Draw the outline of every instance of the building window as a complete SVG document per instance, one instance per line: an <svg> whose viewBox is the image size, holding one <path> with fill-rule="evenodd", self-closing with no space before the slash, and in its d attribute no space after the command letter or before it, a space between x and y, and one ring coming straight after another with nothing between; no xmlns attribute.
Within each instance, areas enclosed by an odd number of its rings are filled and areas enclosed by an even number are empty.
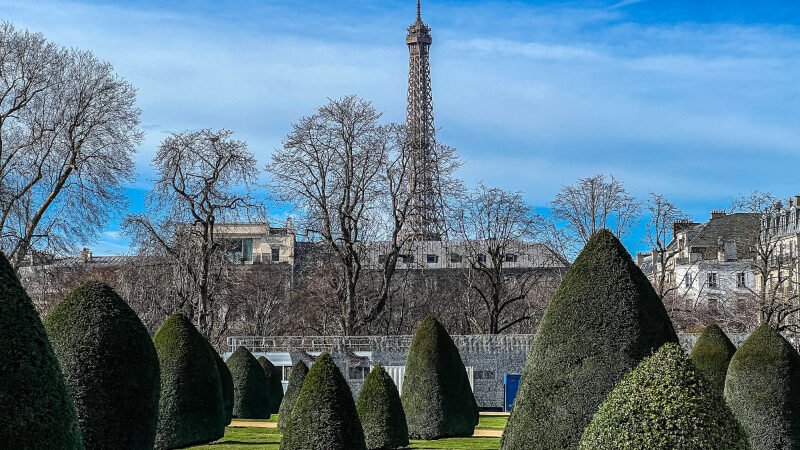
<svg viewBox="0 0 800 450"><path fill-rule="evenodd" d="M473 374L473 378L476 380L488 380L495 379L495 371L493 370L475 370Z"/></svg>
<svg viewBox="0 0 800 450"><path fill-rule="evenodd" d="M715 297L709 297L708 300L708 306L710 310L714 311L718 310L720 303L719 299Z"/></svg>
<svg viewBox="0 0 800 450"><path fill-rule="evenodd" d="M348 378L351 380L364 380L370 371L370 367L364 367L358 366L360 367L348 367Z"/></svg>
<svg viewBox="0 0 800 450"><path fill-rule="evenodd" d="M406 264L413 264L414 262L414 255L405 255L401 257L402 262Z"/></svg>
<svg viewBox="0 0 800 450"><path fill-rule="evenodd" d="M462 256L459 254L455 253L451 253L450 256L450 262L453 263L461 263L462 261Z"/></svg>
<svg viewBox="0 0 800 450"><path fill-rule="evenodd" d="M379 264L383 264L386 262L387 256L382 254L378 256L378 262Z"/></svg>
<svg viewBox="0 0 800 450"><path fill-rule="evenodd" d="M742 288L746 287L746 274L743 272L739 272L741 273L737 273L737 287Z"/></svg>
<svg viewBox="0 0 800 450"><path fill-rule="evenodd" d="M245 239L229 239L227 247L229 261L236 263L247 262L253 262L253 238L247 238Z"/></svg>
<svg viewBox="0 0 800 450"><path fill-rule="evenodd" d="M505 257L505 262L513 262L513 263L517 262L518 258L516 254L506 254Z"/></svg>
<svg viewBox="0 0 800 450"><path fill-rule="evenodd" d="M279 262L280 260L280 249L278 248L275 248L271 249L271 258L272 262Z"/></svg>
<svg viewBox="0 0 800 450"><path fill-rule="evenodd" d="M708 287L713 288L717 288L718 286L717 277L717 273L711 272L712 273L708 273L707 277Z"/></svg>
<svg viewBox="0 0 800 450"><path fill-rule="evenodd" d="M686 274L685 278L685 287L690 288L692 285L692 275L690 274Z"/></svg>
<svg viewBox="0 0 800 450"><path fill-rule="evenodd" d="M438 255L434 254L427 254L426 257L426 262L429 264L433 264L438 263L439 257Z"/></svg>
<svg viewBox="0 0 800 450"><path fill-rule="evenodd" d="M478 254L477 259L478 262L481 263L486 263L486 255L484 254Z"/></svg>

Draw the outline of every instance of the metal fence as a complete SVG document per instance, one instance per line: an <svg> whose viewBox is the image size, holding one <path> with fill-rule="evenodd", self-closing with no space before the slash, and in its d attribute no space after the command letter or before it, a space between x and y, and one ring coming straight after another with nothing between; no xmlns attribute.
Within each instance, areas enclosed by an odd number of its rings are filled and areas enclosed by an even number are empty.
<svg viewBox="0 0 800 450"><path fill-rule="evenodd" d="M290 352L296 350L302 350L308 352L326 352L345 349L352 351L404 351L408 349L412 340L412 335L400 335L396 336L276 336L272 337L262 336L232 336L227 338L227 344L231 352L242 345L252 352ZM453 341L461 351L481 352L527 351L532 343L534 334L515 334L513 335L451 335Z"/></svg>
<svg viewBox="0 0 800 450"><path fill-rule="evenodd" d="M227 344L231 352L242 345L252 352L289 352L299 350L310 352L329 352L345 349L356 352L380 352L407 351L412 340L412 335L399 335L395 336L277 336L273 337L257 336L233 336L227 338ZM507 335L451 335L452 339L461 352L480 353L503 353L513 351L528 351L533 341L534 334L511 334ZM686 351L690 352L700 333L678 333L680 342ZM737 348L749 335L744 333L731 333L727 335ZM784 335L796 348L800 348L800 339L794 336Z"/></svg>

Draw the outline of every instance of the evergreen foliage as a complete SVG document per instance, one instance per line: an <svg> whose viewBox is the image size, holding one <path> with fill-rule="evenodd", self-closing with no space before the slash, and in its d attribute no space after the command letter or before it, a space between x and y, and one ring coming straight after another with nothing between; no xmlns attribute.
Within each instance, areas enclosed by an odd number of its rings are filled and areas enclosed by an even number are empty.
<svg viewBox="0 0 800 450"><path fill-rule="evenodd" d="M264 370L254 356L244 347L238 347L227 360L227 364L233 379L234 391L234 398L233 417L254 419L270 417L268 390L268 381Z"/></svg>
<svg viewBox="0 0 800 450"><path fill-rule="evenodd" d="M544 314L528 356L510 418L501 440L501 450L575 448L594 413L614 386L645 357L668 342L679 342L661 301L648 280L635 264L619 240L609 230L600 230L594 234L566 273Z"/></svg>
<svg viewBox="0 0 800 450"><path fill-rule="evenodd" d="M0 252L0 441L4 447L19 449L82 449L83 445L76 410L63 375L38 314L5 255Z"/></svg>
<svg viewBox="0 0 800 450"><path fill-rule="evenodd" d="M394 382L382 366L378 365L373 368L364 381L356 406L364 433L367 449L384 449L405 447L409 445L409 439L406 418L397 388Z"/></svg>
<svg viewBox="0 0 800 450"><path fill-rule="evenodd" d="M478 410L465 368L457 348L443 326L433 316L428 316L420 324L415 332L409 349L401 399L407 417L409 436L414 439L435 439L454 436L471 436L478 419Z"/></svg>
<svg viewBox="0 0 800 450"><path fill-rule="evenodd" d="M715 324L706 326L692 350L689 357L695 365L700 373L708 380L715 392L722 396L724 389L725 379L729 363L736 350L736 348L722 330Z"/></svg>
<svg viewBox="0 0 800 450"><path fill-rule="evenodd" d="M282 429L288 425L291 414L305 379L308 373L308 368L302 360L298 360L293 366L290 372L287 389L280 406L278 421L278 427Z"/></svg>
<svg viewBox="0 0 800 450"><path fill-rule="evenodd" d="M81 285L50 311L43 322L75 403L86 449L153 449L157 421L160 387L159 362L155 347L146 328L135 313L109 285L93 281Z"/></svg>
<svg viewBox="0 0 800 450"><path fill-rule="evenodd" d="M734 355L729 364L724 391L725 398L736 416L747 432L754 450L771 449L800 449L800 356L790 343L766 323L758 327L741 345Z"/></svg>
<svg viewBox="0 0 800 450"><path fill-rule="evenodd" d="M701 450L730 449L750 449L746 434L721 396L716 393L710 384L686 357L678 344L668 343L650 357L646 358L615 387L602 404L583 434L579 447L586 450L603 449Z"/></svg>
<svg viewBox="0 0 800 450"><path fill-rule="evenodd" d="M215 357L216 362L221 384L225 420L224 423L226 426L231 423L234 403L234 387L231 373L228 367L217 352L211 346L211 349Z"/></svg>
<svg viewBox="0 0 800 450"><path fill-rule="evenodd" d="M266 357L262 356L257 359L267 376L269 404L269 414L278 414L284 395L282 380L282 374Z"/></svg>
<svg viewBox="0 0 800 450"><path fill-rule="evenodd" d="M155 448L160 449L177 448L217 440L224 434L225 416L223 405L222 387L216 361L209 348L210 346L185 315L178 313L170 315L153 338L158 355L161 371L161 393L159 403L159 415Z"/></svg>
<svg viewBox="0 0 800 450"><path fill-rule="evenodd" d="M292 412L289 425L284 428L280 450L366 450L363 431L356 409L352 394L344 378L328 353L323 353L316 360L308 372Z"/></svg>

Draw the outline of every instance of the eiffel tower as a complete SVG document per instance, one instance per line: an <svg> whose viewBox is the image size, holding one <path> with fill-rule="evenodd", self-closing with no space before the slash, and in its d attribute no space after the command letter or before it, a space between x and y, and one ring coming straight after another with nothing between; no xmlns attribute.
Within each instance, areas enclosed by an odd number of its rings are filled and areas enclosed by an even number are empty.
<svg viewBox="0 0 800 450"><path fill-rule="evenodd" d="M406 41L409 51L409 66L406 119L407 141L410 151L410 172L409 191L412 196L412 213L408 220L408 226L405 231L415 240L441 240L438 195L434 190L435 165L433 159L435 148L435 133L430 74L429 55L432 39L429 26L422 21L420 1L418 0L416 21L409 26Z"/></svg>

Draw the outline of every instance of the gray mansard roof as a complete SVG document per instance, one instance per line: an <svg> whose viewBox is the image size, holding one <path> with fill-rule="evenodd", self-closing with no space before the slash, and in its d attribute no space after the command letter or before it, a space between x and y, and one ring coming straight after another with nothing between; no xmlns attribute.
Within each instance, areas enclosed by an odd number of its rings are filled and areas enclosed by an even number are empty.
<svg viewBox="0 0 800 450"><path fill-rule="evenodd" d="M757 213L733 213L711 218L708 222L694 225L682 230L679 234L685 234L687 238L686 246L690 248L709 248L718 247L721 241L735 244L742 251L747 251L758 243L761 215ZM668 246L670 250L677 249L677 239L673 239Z"/></svg>

